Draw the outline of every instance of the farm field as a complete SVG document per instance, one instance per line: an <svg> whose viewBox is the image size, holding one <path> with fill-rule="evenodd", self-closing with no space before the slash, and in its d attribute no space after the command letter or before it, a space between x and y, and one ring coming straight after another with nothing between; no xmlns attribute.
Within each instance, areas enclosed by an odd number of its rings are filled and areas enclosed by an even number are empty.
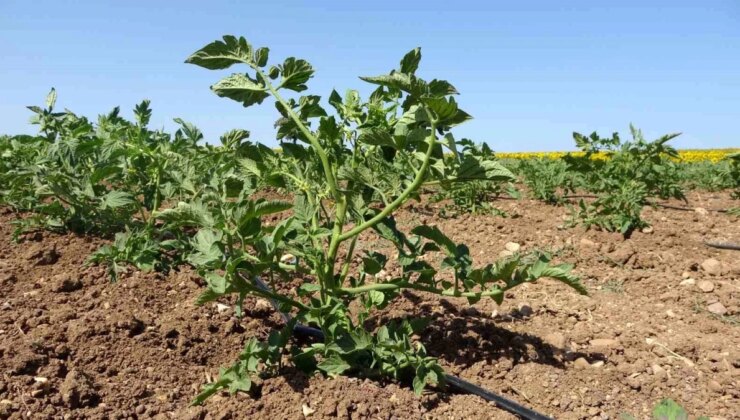
<svg viewBox="0 0 740 420"><path fill-rule="evenodd" d="M473 257L492 263L508 242L556 251L561 260L573 263L591 296L576 295L549 280L518 288L502 306L483 301L469 307L464 300L413 291L404 294L368 321L374 325L405 317L430 316L433 322L418 336L432 355L438 358L446 370L558 418L615 418L624 411L642 418L662 397L672 397L692 413L706 413L718 418L734 418L740 408L740 387L737 382L740 341L738 326L740 262L733 251L705 247L704 240L740 241L740 224L730 215L713 212L646 209L646 217L654 226L652 233L636 233L626 242L620 234L559 228L566 209L527 199L500 204L513 217L465 216L458 219L440 219L432 206L408 206L398 215L399 225L411 225L418 221L439 225L456 240L470 244ZM203 286L201 278L188 267L165 274L130 271L111 284L103 267L83 267L83 262L103 241L85 235L40 233L24 236L19 245L12 243L12 216L5 210L0 227L0 269L2 353L0 393L3 417L17 418L27 412L49 418L69 413L86 418L304 418L304 406L316 418L514 418L509 414L473 396L431 392L417 398L409 387L393 382L366 379L309 377L294 368L285 368L280 375L263 381L257 399L246 394L213 397L202 407L188 407L203 382L236 357L246 337L263 337L282 322L266 301L248 298L243 319L235 318L231 308L219 304L193 305ZM726 193L690 192L690 207L725 208L733 203ZM365 234L357 245L362 249L378 248L377 237ZM720 317L707 309L719 301L728 312Z"/></svg>
<svg viewBox="0 0 740 420"><path fill-rule="evenodd" d="M215 140L206 138L196 125L177 118L174 133L150 127L153 111L147 99L134 106L132 120L123 117L118 107L94 119L57 108L57 92L52 87L43 106L29 106L37 135L0 135L0 418L422 418L512 418L512 412L535 418L665 418L661 413L681 410L718 419L735 418L740 410L739 296L740 264L740 152L728 150L681 155L670 143L680 132L650 140L631 124L628 136L572 133L577 153L529 156L497 155L489 144L455 138L456 127L472 118L457 102L458 90L446 80L419 78L421 49L410 50L388 74L359 78L376 89L365 99L355 89L320 97L303 93L315 70L306 60L290 57L276 62L266 47L254 47L243 37L227 36L199 48L185 60L201 70L241 69L210 85L213 93L248 108L273 100L276 112L275 137L280 149L254 140L246 129L232 129ZM532 408L532 414L463 383L459 378Z"/></svg>

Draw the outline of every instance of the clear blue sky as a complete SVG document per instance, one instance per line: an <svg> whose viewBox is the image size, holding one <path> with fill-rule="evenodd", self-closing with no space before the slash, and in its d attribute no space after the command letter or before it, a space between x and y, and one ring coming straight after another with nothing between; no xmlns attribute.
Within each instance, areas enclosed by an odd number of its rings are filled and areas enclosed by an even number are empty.
<svg viewBox="0 0 740 420"><path fill-rule="evenodd" d="M41 104L50 86L58 88L59 106L93 117L119 105L130 117L132 107L144 97L153 101L153 126L171 129L176 116L197 124L211 141L230 128L250 129L253 139L275 144L272 126L277 114L272 105L245 109L235 102L215 96L208 87L230 71L215 72L182 63L190 53L225 34L243 35L255 45L270 47L274 60L293 55L311 61L317 71L309 91L326 98L332 89L363 88L356 76L381 74L396 66L404 52L421 45L423 54L421 77L449 79L461 93L459 103L476 119L458 128L457 135L487 142L497 151L572 150L571 131L626 132L631 121L651 136L676 131L685 133L673 142L680 148L740 147L740 2L736 0L716 1L449 1L224 1L142 1L138 0L94 1L1 0L0 9L0 133L34 132L25 105Z"/></svg>

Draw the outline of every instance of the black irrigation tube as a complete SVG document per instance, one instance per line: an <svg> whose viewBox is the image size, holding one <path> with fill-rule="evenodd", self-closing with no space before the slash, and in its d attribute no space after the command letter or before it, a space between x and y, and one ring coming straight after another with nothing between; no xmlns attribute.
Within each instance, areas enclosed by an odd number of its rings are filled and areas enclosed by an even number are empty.
<svg viewBox="0 0 740 420"><path fill-rule="evenodd" d="M459 392L478 396L489 402L494 402L497 406L522 418L529 420L553 420L552 418L537 412L522 405L512 400L476 385L461 378L449 374L445 374L445 380L448 385ZM320 340L324 340L324 334L320 329L314 328L299 324L295 324L294 333L301 336L314 338ZM291 319L290 315L279 310L279 306L276 301L270 299L271 304L287 324ZM266 291L270 291L269 286L262 281L259 277L254 277L253 280L256 286Z"/></svg>
<svg viewBox="0 0 740 420"><path fill-rule="evenodd" d="M676 210L685 211L696 211L696 209L695 208L685 207L676 206L662 203L658 203L657 202L653 203L649 203L659 207ZM705 209L705 210L713 212L726 213L729 211L725 209Z"/></svg>
<svg viewBox="0 0 740 420"><path fill-rule="evenodd" d="M711 247L721 249L731 250L735 250L740 251L740 244L737 244L725 242L704 242L705 245Z"/></svg>

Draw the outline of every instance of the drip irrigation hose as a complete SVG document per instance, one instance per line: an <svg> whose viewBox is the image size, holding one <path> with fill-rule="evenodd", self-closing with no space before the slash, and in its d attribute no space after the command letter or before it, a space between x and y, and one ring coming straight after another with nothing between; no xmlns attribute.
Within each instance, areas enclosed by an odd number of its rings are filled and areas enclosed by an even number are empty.
<svg viewBox="0 0 740 420"><path fill-rule="evenodd" d="M707 246L720 249L732 250L736 250L740 251L740 244L729 243L725 242L705 242L704 244Z"/></svg>
<svg viewBox="0 0 740 420"><path fill-rule="evenodd" d="M452 388L459 392L478 396L489 402L494 402L497 406L518 416L524 419L531 420L553 420L552 418L537 412L505 397L483 388L456 376L445 374L445 382ZM320 340L324 340L324 333L318 329L299 324L295 324L294 333L301 336L314 338ZM279 305L275 300L269 299L272 305L286 323L291 320L291 316L288 314L279 310ZM255 276L253 280L256 286L266 291L270 291L269 286L263 282L260 278Z"/></svg>
<svg viewBox="0 0 740 420"><path fill-rule="evenodd" d="M649 203L656 206L664 208L669 209L684 211L696 211L696 209L695 208L685 207L676 206L667 204L654 202L655 203ZM729 211L725 209L704 209L711 212L727 213Z"/></svg>

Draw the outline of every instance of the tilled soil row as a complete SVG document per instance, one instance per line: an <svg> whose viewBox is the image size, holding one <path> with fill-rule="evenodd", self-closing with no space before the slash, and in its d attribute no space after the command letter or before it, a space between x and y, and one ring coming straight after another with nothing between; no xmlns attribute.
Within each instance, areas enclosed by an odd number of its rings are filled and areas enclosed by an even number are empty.
<svg viewBox="0 0 740 420"><path fill-rule="evenodd" d="M478 265L491 262L513 250L548 249L558 261L571 262L592 294L582 297L554 281L545 280L514 290L501 307L488 300L469 306L466 301L407 292L369 322L369 326L400 318L427 316L433 321L419 338L450 372L557 418L617 418L623 412L645 419L656 402L668 396L681 403L690 413L730 419L740 414L740 335L738 331L740 259L737 251L708 248L703 241L740 242L740 222L731 215L702 210L732 206L728 193L690 193L697 211L644 210L653 227L624 241L621 235L563 227L567 209L528 200L495 203L511 217L476 215L442 220L432 206L407 207L397 218L402 229L424 223L437 225L457 241L467 243ZM84 266L85 258L106 241L92 237L38 233L26 235L20 243L12 243L11 213L0 216L0 418L157 418L168 419L289 418L514 418L509 414L473 396L430 392L417 398L407 384L352 378L309 377L287 366L279 377L262 380L255 395L217 395L201 407L188 407L203 383L217 375L218 367L232 362L249 337L264 337L282 321L265 300L247 299L245 316L237 320L227 302L196 307L193 303L204 285L187 266L167 274L130 272L111 284L103 268ZM371 235L364 235L359 248L376 249L386 246Z"/></svg>

